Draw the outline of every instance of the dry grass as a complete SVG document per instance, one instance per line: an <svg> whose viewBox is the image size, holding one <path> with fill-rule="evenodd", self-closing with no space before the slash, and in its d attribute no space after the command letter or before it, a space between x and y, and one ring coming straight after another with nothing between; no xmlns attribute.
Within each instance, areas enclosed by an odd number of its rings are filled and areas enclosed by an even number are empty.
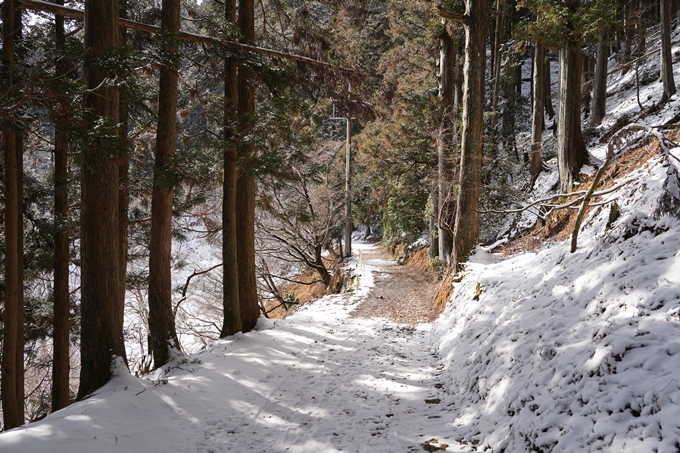
<svg viewBox="0 0 680 453"><path fill-rule="evenodd" d="M334 294L343 290L348 277L341 272L337 263L332 260L325 260L326 267L332 275L330 284L326 287L321 281L314 282L320 278L317 273L310 269L306 269L299 275L297 275L294 279L302 283L295 283L291 282L281 285L279 288L281 295L291 294L297 299L299 303L288 310L279 306L268 314L269 318L276 319L283 318L298 307L320 298L328 294ZM273 301L265 304L266 311L280 304L277 301Z"/></svg>
<svg viewBox="0 0 680 453"><path fill-rule="evenodd" d="M434 307L435 311L439 314L443 311L450 299L454 289L453 284L453 275L449 273L444 278L441 283L435 298Z"/></svg>

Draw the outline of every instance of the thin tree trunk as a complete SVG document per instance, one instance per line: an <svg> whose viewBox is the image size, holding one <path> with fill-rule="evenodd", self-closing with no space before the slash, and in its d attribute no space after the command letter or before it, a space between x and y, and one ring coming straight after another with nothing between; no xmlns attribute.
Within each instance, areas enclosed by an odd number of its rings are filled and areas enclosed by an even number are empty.
<svg viewBox="0 0 680 453"><path fill-rule="evenodd" d="M607 33L603 32L599 38L597 50L595 76L593 92L592 108L591 123L596 126L601 124L602 120L606 113L606 94L607 72L607 65L609 54L609 47L606 41Z"/></svg>
<svg viewBox="0 0 680 453"><path fill-rule="evenodd" d="M257 294L256 280L254 234L255 212L255 180L249 168L241 169L237 183L237 223L239 294L239 300L242 328L244 332L252 330L255 326L260 313ZM237 113L246 123L245 130L252 130L252 117L254 113L254 88L252 84L252 70L242 61L238 69L237 84L238 98ZM254 0L239 0L239 7L238 24L244 43L251 44L254 40ZM239 151L246 161L253 154L254 150L252 143L244 143L239 147Z"/></svg>
<svg viewBox="0 0 680 453"><path fill-rule="evenodd" d="M582 135L580 110L581 102L581 51L580 44L572 38L568 37L560 50L560 69L558 133L558 166L561 191L565 193L571 191L574 179L579 173L580 168L589 160ZM580 6L578 0L567 2L567 6L573 11ZM571 28L567 33L571 35Z"/></svg>
<svg viewBox="0 0 680 453"><path fill-rule="evenodd" d="M545 92L544 95L544 104L545 112L551 120L555 117L555 111L553 106L552 97L551 65L550 58L546 58L545 61L544 76L545 80L544 87Z"/></svg>
<svg viewBox="0 0 680 453"><path fill-rule="evenodd" d="M492 112L490 130L490 141L493 142L496 130L499 114L497 110L499 101L501 80L501 71L502 61L500 49L504 34L505 16L503 12L504 6L504 0L497 0L496 18L494 38L494 59L492 68L493 72L493 82Z"/></svg>
<svg viewBox="0 0 680 453"><path fill-rule="evenodd" d="M632 48L633 38L635 31L635 25L634 10L632 1L629 1L624 8L624 23L623 27L624 49L623 57L621 63L625 65L632 60ZM629 66L625 66L621 73L625 75Z"/></svg>
<svg viewBox="0 0 680 453"><path fill-rule="evenodd" d="M544 99L545 67L544 63L545 55L545 50L542 42L537 41L534 48L533 85L532 91L536 94L533 97L532 126L532 135L531 150L529 158L530 166L530 187L532 189L543 168L542 159L542 137L544 118L544 108L543 103Z"/></svg>
<svg viewBox="0 0 680 453"><path fill-rule="evenodd" d="M655 22L654 18L650 18L650 16L656 16L656 8L659 0L654 0L653 5L648 5L646 0L639 0L637 10L637 18L635 25L637 40L636 58L640 57L646 53L646 30L649 22Z"/></svg>
<svg viewBox="0 0 680 453"><path fill-rule="evenodd" d="M223 207L222 217L223 223L223 299L224 319L220 337L232 335L242 330L242 323L239 302L238 246L237 223L237 182L238 178L237 159L237 149L233 143L235 132L232 124L235 119L237 104L237 73L238 61L232 57L227 57L225 61L224 83L225 87L224 110L224 137L227 144L224 154ZM236 24L236 0L225 0L225 19L232 23Z"/></svg>
<svg viewBox="0 0 680 453"><path fill-rule="evenodd" d="M112 360L117 356L126 362L123 334L123 319L119 304L121 285L120 255L121 251L119 223L119 148L117 143L111 144L111 136L118 136L119 100L116 86L101 83L109 76L100 66L92 63L98 58L118 45L119 2L101 0L85 0L85 46L90 58L85 71L88 92L85 98L85 106L90 112L85 119L90 135L82 153L81 249L81 363L79 399L83 398L104 385L112 378ZM103 122L105 137L100 136Z"/></svg>
<svg viewBox="0 0 680 453"><path fill-rule="evenodd" d="M352 256L352 229L353 231L351 204L351 167L352 145L352 120L348 113L346 120L346 132L345 177L345 250L347 258Z"/></svg>
<svg viewBox="0 0 680 453"><path fill-rule="evenodd" d="M4 427L5 431L24 424L23 355L23 204L22 200L23 148L21 143L22 135L18 127L8 122L3 122L2 129L5 181L5 296L2 369L2 398ZM15 61L15 39L20 32L21 24L16 15L14 0L4 0L3 5L3 55L5 66L4 78L10 87L14 83L13 68Z"/></svg>
<svg viewBox="0 0 680 453"><path fill-rule="evenodd" d="M430 193L430 207L428 227L429 235L429 244L428 255L430 260L439 257L439 248L438 229L437 225L439 201L438 200L438 191L435 187Z"/></svg>
<svg viewBox="0 0 680 453"><path fill-rule="evenodd" d="M70 100L67 96L61 95L54 110L55 140L54 152L55 156L55 193L54 210L55 214L54 251L54 323L53 346L52 395L52 412L68 406L70 397L69 390L70 357L69 350L69 241L67 224L68 208L68 149ZM68 70L63 59L63 55L65 43L64 16L56 15L55 20L57 54L56 65L57 77L66 77ZM58 0L62 5L64 0Z"/></svg>
<svg viewBox="0 0 680 453"><path fill-rule="evenodd" d="M180 24L180 0L163 0L161 26L163 30L161 47L164 52L166 62L160 69L159 106L152 200L151 231L149 251L149 328L155 369L169 362L171 348L179 350L179 343L176 332L172 307L171 254L172 236L172 207L174 178L172 174L175 151L175 139L177 132L176 117L179 75L178 70L178 35Z"/></svg>
<svg viewBox="0 0 680 453"><path fill-rule="evenodd" d="M483 149L483 127L485 70L486 62L485 43L488 0L466 0L466 12L469 18L466 25L465 68L463 91L462 136L460 172L460 180L454 232L454 240L452 264L454 270L459 270L459 266L468 256L474 247L478 237L478 211L481 188L481 176Z"/></svg>
<svg viewBox="0 0 680 453"><path fill-rule="evenodd" d="M661 0L660 11L661 39L661 56L660 60L661 75L664 91L661 99L661 103L667 102L676 91L676 87L673 74L673 64L671 50L671 0Z"/></svg>

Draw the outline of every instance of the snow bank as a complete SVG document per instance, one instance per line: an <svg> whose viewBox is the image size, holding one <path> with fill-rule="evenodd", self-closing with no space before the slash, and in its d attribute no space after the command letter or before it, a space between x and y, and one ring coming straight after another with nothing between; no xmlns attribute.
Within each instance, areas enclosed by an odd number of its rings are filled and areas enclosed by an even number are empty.
<svg viewBox="0 0 680 453"><path fill-rule="evenodd" d="M680 451L680 243L677 171L668 159L659 156L634 174L638 179L609 197L617 197L622 216L607 230L608 208L596 208L584 223L577 252L571 255L568 243L552 244L535 253L527 253L503 259L480 250L467 267L463 282L456 284L451 302L433 328L437 350L446 367L443 377L449 396L446 404L459 410L456 425L458 440L466 440L497 452L573 452L578 451L657 452ZM479 287L482 293L474 300Z"/></svg>

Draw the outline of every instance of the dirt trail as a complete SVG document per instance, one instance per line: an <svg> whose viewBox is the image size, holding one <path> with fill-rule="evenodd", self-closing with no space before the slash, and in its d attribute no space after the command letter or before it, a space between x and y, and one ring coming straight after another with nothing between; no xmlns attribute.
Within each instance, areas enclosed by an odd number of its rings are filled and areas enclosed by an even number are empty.
<svg viewBox="0 0 680 453"><path fill-rule="evenodd" d="M367 318L382 317L394 322L412 326L433 321L438 314L434 307L434 303L438 288L438 283L433 283L431 274L422 271L415 266L403 265L398 265L391 256L383 247L376 246L362 252L362 258L366 264L376 266L374 273L375 288L368 295L358 306L352 314L353 317Z"/></svg>

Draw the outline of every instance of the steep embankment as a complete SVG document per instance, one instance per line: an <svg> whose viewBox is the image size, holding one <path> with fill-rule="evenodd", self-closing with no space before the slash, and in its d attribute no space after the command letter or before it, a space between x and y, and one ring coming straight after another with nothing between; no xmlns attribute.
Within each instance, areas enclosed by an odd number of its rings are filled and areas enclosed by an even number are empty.
<svg viewBox="0 0 680 453"><path fill-rule="evenodd" d="M569 253L569 242L545 243L537 249L505 258L479 251L468 266L462 282L456 285L452 301L435 324L434 333L446 369L443 376L448 395L444 404L457 410L456 437L476 443L480 451L490 448L495 452L573 452L577 451L650 452L680 451L680 195L676 157L658 154L625 176L632 181L598 201L584 223L577 252ZM609 225L610 201L617 200L621 216ZM680 148L671 151L680 157ZM556 176L547 173L546 181Z"/></svg>

